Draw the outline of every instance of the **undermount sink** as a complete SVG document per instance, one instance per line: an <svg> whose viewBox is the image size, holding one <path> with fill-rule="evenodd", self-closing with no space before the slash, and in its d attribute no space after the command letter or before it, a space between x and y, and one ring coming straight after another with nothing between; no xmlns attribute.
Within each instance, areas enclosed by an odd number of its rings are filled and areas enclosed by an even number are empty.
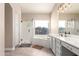
<svg viewBox="0 0 79 59"><path fill-rule="evenodd" d="M76 42L79 43L79 40L76 38L69 37L65 37L65 41L72 42L72 43Z"/></svg>
<svg viewBox="0 0 79 59"><path fill-rule="evenodd" d="M75 37L74 35L65 35L67 36L63 35L62 36L60 35L59 34L59 38L63 40L64 41L72 43L79 43L79 37Z"/></svg>
<svg viewBox="0 0 79 59"><path fill-rule="evenodd" d="M71 37L61 37L62 40L70 42L73 41L75 41L75 39Z"/></svg>
<svg viewBox="0 0 79 59"><path fill-rule="evenodd" d="M66 42L67 41L71 41L72 39L69 37L65 37Z"/></svg>

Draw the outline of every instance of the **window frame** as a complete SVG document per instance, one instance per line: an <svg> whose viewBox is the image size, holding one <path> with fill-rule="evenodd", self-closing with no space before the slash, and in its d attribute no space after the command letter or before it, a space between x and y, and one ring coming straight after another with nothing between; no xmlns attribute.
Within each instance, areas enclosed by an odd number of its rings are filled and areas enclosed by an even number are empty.
<svg viewBox="0 0 79 59"><path fill-rule="evenodd" d="M34 31L34 35L43 36L47 36L49 33L49 20L43 20L41 19L43 21L48 21L48 34L35 34L35 22L36 20L40 20L40 19L36 19L34 20L33 21L33 25Z"/></svg>

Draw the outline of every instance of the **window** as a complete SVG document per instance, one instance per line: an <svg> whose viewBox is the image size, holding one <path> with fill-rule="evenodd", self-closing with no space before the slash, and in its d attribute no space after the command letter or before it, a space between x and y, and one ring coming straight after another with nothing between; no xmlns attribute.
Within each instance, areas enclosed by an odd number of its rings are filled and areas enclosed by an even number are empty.
<svg viewBox="0 0 79 59"><path fill-rule="evenodd" d="M34 24L35 22L35 35L47 35L48 33L48 20L35 20Z"/></svg>
<svg viewBox="0 0 79 59"><path fill-rule="evenodd" d="M59 23L59 33L64 33L65 31L65 20L60 20Z"/></svg>

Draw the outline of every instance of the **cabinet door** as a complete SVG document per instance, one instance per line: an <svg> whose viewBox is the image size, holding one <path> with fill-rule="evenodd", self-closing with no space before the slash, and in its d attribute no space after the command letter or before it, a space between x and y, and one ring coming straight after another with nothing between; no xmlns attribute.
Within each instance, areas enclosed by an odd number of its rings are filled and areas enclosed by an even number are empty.
<svg viewBox="0 0 79 59"><path fill-rule="evenodd" d="M53 49L53 38L51 36L50 43L50 48Z"/></svg>
<svg viewBox="0 0 79 59"><path fill-rule="evenodd" d="M52 48L54 55L55 53L55 49L56 51L55 46L55 38L53 38L53 48Z"/></svg>
<svg viewBox="0 0 79 59"><path fill-rule="evenodd" d="M59 39L56 39L56 45L55 43L56 49L56 56L60 56L61 54L61 44Z"/></svg>

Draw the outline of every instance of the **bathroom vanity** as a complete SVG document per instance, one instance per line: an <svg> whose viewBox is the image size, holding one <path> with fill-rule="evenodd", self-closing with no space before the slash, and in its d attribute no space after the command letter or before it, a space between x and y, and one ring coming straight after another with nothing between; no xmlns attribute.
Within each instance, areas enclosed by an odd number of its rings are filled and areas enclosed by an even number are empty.
<svg viewBox="0 0 79 59"><path fill-rule="evenodd" d="M51 35L51 40L50 44L51 44L50 48L51 48L54 54L54 55L59 56L75 56L79 55L79 37L74 35L73 35L66 37L62 37L57 34L58 35Z"/></svg>

